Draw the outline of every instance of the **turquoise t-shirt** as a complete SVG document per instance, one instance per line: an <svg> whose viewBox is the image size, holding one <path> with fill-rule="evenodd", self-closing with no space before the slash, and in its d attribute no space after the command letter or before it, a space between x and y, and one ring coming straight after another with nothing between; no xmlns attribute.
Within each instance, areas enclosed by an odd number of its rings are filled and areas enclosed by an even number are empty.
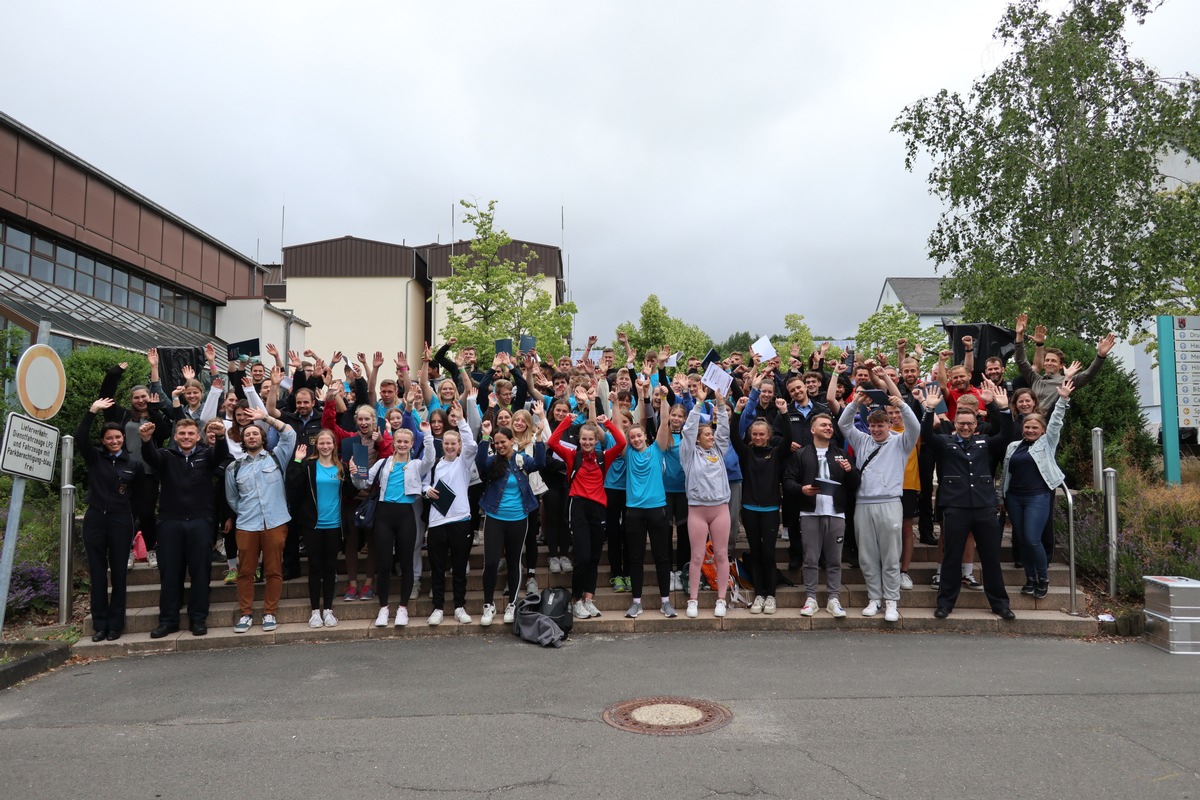
<svg viewBox="0 0 1200 800"><path fill-rule="evenodd" d="M411 462L393 462L385 493L381 499L386 502L399 503L414 503L415 495L405 495L405 482L404 477L406 468Z"/></svg>
<svg viewBox="0 0 1200 800"><path fill-rule="evenodd" d="M341 482L338 476L338 470L336 464L326 467L317 462L316 469L317 529L336 529L340 527L341 513Z"/></svg>
<svg viewBox="0 0 1200 800"><path fill-rule="evenodd" d="M673 445L664 455L665 466L664 481L665 490L674 493L682 493L686 491L686 477L680 463L679 446L682 436L678 433L672 433Z"/></svg>
<svg viewBox="0 0 1200 800"><path fill-rule="evenodd" d="M524 509L524 504L515 474L510 472L497 511L489 516L501 521L520 521L528 516Z"/></svg>
<svg viewBox="0 0 1200 800"><path fill-rule="evenodd" d="M627 462L627 485L627 507L646 509L666 506L666 497L663 477L664 455L656 442L652 442L644 451L638 452L630 448L626 448L623 460Z"/></svg>

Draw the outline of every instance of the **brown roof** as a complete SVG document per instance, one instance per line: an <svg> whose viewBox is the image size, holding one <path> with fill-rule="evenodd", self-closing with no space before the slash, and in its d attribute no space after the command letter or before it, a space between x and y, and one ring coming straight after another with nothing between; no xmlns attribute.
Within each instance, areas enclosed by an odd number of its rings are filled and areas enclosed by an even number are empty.
<svg viewBox="0 0 1200 800"><path fill-rule="evenodd" d="M498 257L518 263L525 258L524 246L538 256L529 260L528 266L532 272L561 280L563 276L563 263L561 250L558 246L515 240L499 249ZM470 241L461 240L455 243L426 245L418 248L425 256L428 263L428 278L433 279L448 277L452 274L449 260L452 255L460 255L469 252Z"/></svg>
<svg viewBox="0 0 1200 800"><path fill-rule="evenodd" d="M338 238L291 246L283 248L282 274L286 278L327 277L416 277L414 248L349 236Z"/></svg>

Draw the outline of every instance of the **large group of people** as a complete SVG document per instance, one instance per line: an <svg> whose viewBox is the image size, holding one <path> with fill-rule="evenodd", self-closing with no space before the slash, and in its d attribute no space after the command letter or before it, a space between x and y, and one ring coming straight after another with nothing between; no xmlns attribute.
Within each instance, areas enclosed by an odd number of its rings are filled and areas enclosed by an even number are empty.
<svg viewBox="0 0 1200 800"><path fill-rule="evenodd" d="M453 339L413 360L397 353L394 378L378 376L386 361L381 352L349 359L265 348L273 362L242 359L220 373L210 344L203 369L183 368L184 383L167 392L160 382L158 352L149 350L150 384L132 388L127 410L114 397L127 363L114 364L76 434L90 477L83 534L91 576L94 640L119 638L124 630L126 581L134 535L139 530L162 577L156 639L179 630L185 579L190 579L188 622L194 636L207 634L211 564L227 561L226 583L237 586L239 634L254 627L255 582L265 583L260 627L274 630L283 582L301 576L300 553L307 556L312 628L335 626L339 557L346 556L343 602L376 601L376 626L406 626L429 558L430 625L443 624L447 573L456 623L474 623L466 600L471 548L483 547L481 625L512 621L521 592L535 592L542 544L549 574L568 574L575 618L597 617L598 568L607 551L611 590L631 596L626 618L642 616L647 542L662 616L677 617L672 592L686 596L686 617L698 617L702 584L715 591L714 616L727 615L736 532L746 531L753 614L777 613L777 542L787 539L788 568L800 571L806 597L801 615L820 614L819 581L824 570L825 613L844 618L842 564L860 568L868 600L860 614L898 621L915 542L938 545L937 618L950 615L963 588L983 590L993 614L1013 620L999 556L1005 517L1012 524L1013 557L1026 571L1022 593L1045 598L1053 552L1052 495L1064 479L1054 457L1071 393L1095 376L1114 341L1106 336L1088 370L1045 345L1045 328L1034 329L1034 361L1027 360L1025 315L1016 320L1016 379L1006 381L1004 361L991 357L977 371L972 337L964 337L961 364L945 349L928 368L901 338L895 354L830 359L827 343L806 356L731 353L717 364L725 380L703 377L717 356L673 358L668 350L637 354L620 333L619 347L598 349L592 336L581 358L542 361L535 352L496 355L487 369ZM98 449L92 442L94 418L104 418Z"/></svg>

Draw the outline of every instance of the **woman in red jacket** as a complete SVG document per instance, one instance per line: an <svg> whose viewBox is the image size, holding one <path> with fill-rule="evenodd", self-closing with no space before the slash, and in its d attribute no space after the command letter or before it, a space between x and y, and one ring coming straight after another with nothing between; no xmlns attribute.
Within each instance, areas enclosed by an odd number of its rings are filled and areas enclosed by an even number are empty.
<svg viewBox="0 0 1200 800"><path fill-rule="evenodd" d="M619 426L605 416L595 417L595 403L589 399L587 390L581 386L576 388L577 409L587 409L589 419L579 430L578 449L561 441L562 437L575 419L571 415L561 421L547 442L547 447L566 463L568 490L568 517L577 559L572 579L573 613L578 619L601 616L593 601L597 579L597 568L605 539L606 502L607 497L604 485L605 473L625 448L626 440ZM597 450L602 432L597 423L603 424L615 443L605 450Z"/></svg>

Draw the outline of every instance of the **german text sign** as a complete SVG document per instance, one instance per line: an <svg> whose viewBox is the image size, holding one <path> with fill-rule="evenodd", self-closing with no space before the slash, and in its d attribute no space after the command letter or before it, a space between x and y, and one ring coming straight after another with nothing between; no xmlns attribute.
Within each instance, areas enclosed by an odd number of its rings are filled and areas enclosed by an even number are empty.
<svg viewBox="0 0 1200 800"><path fill-rule="evenodd" d="M5 425L0 466L2 472L31 479L48 482L52 479L56 458L59 435L58 429L53 426L11 411Z"/></svg>

